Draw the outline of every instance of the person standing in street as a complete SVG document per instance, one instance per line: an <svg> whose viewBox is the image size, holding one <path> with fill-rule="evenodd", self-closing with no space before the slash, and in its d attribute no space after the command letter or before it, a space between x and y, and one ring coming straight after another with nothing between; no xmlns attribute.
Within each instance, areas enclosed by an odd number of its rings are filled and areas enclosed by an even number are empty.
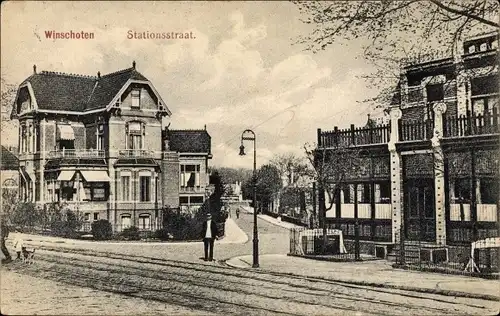
<svg viewBox="0 0 500 316"><path fill-rule="evenodd" d="M217 227L216 223L212 220L212 216L208 212L206 221L204 221L202 228L204 247L204 260L207 261L213 261L213 254L214 242L217 237Z"/></svg>

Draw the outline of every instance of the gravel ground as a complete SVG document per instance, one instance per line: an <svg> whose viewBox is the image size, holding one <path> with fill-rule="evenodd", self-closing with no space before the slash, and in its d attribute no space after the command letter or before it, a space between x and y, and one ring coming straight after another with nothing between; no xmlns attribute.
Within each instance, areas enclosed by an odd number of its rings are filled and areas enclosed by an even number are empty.
<svg viewBox="0 0 500 316"><path fill-rule="evenodd" d="M200 260L202 253L202 244L122 246L118 248L114 245L96 244L92 247L53 245L38 250L35 264L27 265L16 262L2 267L2 312L29 314L161 314L170 315L175 314L268 315L496 315L497 302L477 300L345 284L277 273L229 268L222 259L251 253L252 241L243 244L217 245L215 256L219 261L210 263ZM259 223L261 247L261 253L286 253L288 249L287 231L263 221ZM252 215L242 214L236 223L248 234L252 229ZM30 301L30 306L26 307L23 301Z"/></svg>

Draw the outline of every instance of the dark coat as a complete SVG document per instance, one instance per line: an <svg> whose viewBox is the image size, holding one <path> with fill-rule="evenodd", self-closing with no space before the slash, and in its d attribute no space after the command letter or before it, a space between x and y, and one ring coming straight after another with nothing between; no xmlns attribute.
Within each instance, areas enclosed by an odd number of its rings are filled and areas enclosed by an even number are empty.
<svg viewBox="0 0 500 316"><path fill-rule="evenodd" d="M212 238L216 238L216 237L218 234L218 230L217 225L213 219L211 221L211 232ZM201 233L201 237L202 239L205 238L205 234L207 229L207 221L204 221L202 227Z"/></svg>

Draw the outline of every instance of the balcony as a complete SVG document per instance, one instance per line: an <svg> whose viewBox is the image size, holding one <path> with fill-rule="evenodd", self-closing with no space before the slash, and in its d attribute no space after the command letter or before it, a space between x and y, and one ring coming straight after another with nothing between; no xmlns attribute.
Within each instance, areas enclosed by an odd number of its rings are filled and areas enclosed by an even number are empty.
<svg viewBox="0 0 500 316"><path fill-rule="evenodd" d="M318 130L318 147L322 147L326 148L331 147L335 148L340 147L348 147L364 145L383 144L388 142L390 138L390 124L383 125L372 127L366 127L356 128L352 124L350 129L339 130L336 126L333 131L324 131Z"/></svg>
<svg viewBox="0 0 500 316"><path fill-rule="evenodd" d="M499 123L499 118L500 116L497 109L494 107L492 112L486 112L484 115L472 113L468 110L466 115L445 117L443 121L443 136L448 138L453 137L462 137L480 135L498 134L500 132Z"/></svg>
<svg viewBox="0 0 500 316"><path fill-rule="evenodd" d="M411 121L407 122L399 121L399 141L403 142L408 141L419 141L431 139L433 135L433 127L434 125L432 120L425 121Z"/></svg>
<svg viewBox="0 0 500 316"><path fill-rule="evenodd" d="M48 159L65 158L105 158L105 153L103 150L85 149L64 149L60 150L52 151L48 152L47 157Z"/></svg>
<svg viewBox="0 0 500 316"><path fill-rule="evenodd" d="M155 151L150 150L130 149L125 149L123 150L118 150L117 153L118 157L123 158L154 158L156 153L155 152Z"/></svg>
<svg viewBox="0 0 500 316"><path fill-rule="evenodd" d="M181 186L180 189L180 193L204 193L206 192L206 188L201 186L187 187L189 186Z"/></svg>

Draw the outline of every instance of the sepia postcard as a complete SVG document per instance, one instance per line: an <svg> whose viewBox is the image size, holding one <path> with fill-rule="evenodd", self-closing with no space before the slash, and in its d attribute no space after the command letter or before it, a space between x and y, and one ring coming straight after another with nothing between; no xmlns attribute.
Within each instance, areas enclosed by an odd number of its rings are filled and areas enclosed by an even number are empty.
<svg viewBox="0 0 500 316"><path fill-rule="evenodd" d="M335 1L5 1L1 3L0 75L1 79L1 224L0 311L2 315L496 315L500 312L500 211L499 0L339 0Z"/></svg>

